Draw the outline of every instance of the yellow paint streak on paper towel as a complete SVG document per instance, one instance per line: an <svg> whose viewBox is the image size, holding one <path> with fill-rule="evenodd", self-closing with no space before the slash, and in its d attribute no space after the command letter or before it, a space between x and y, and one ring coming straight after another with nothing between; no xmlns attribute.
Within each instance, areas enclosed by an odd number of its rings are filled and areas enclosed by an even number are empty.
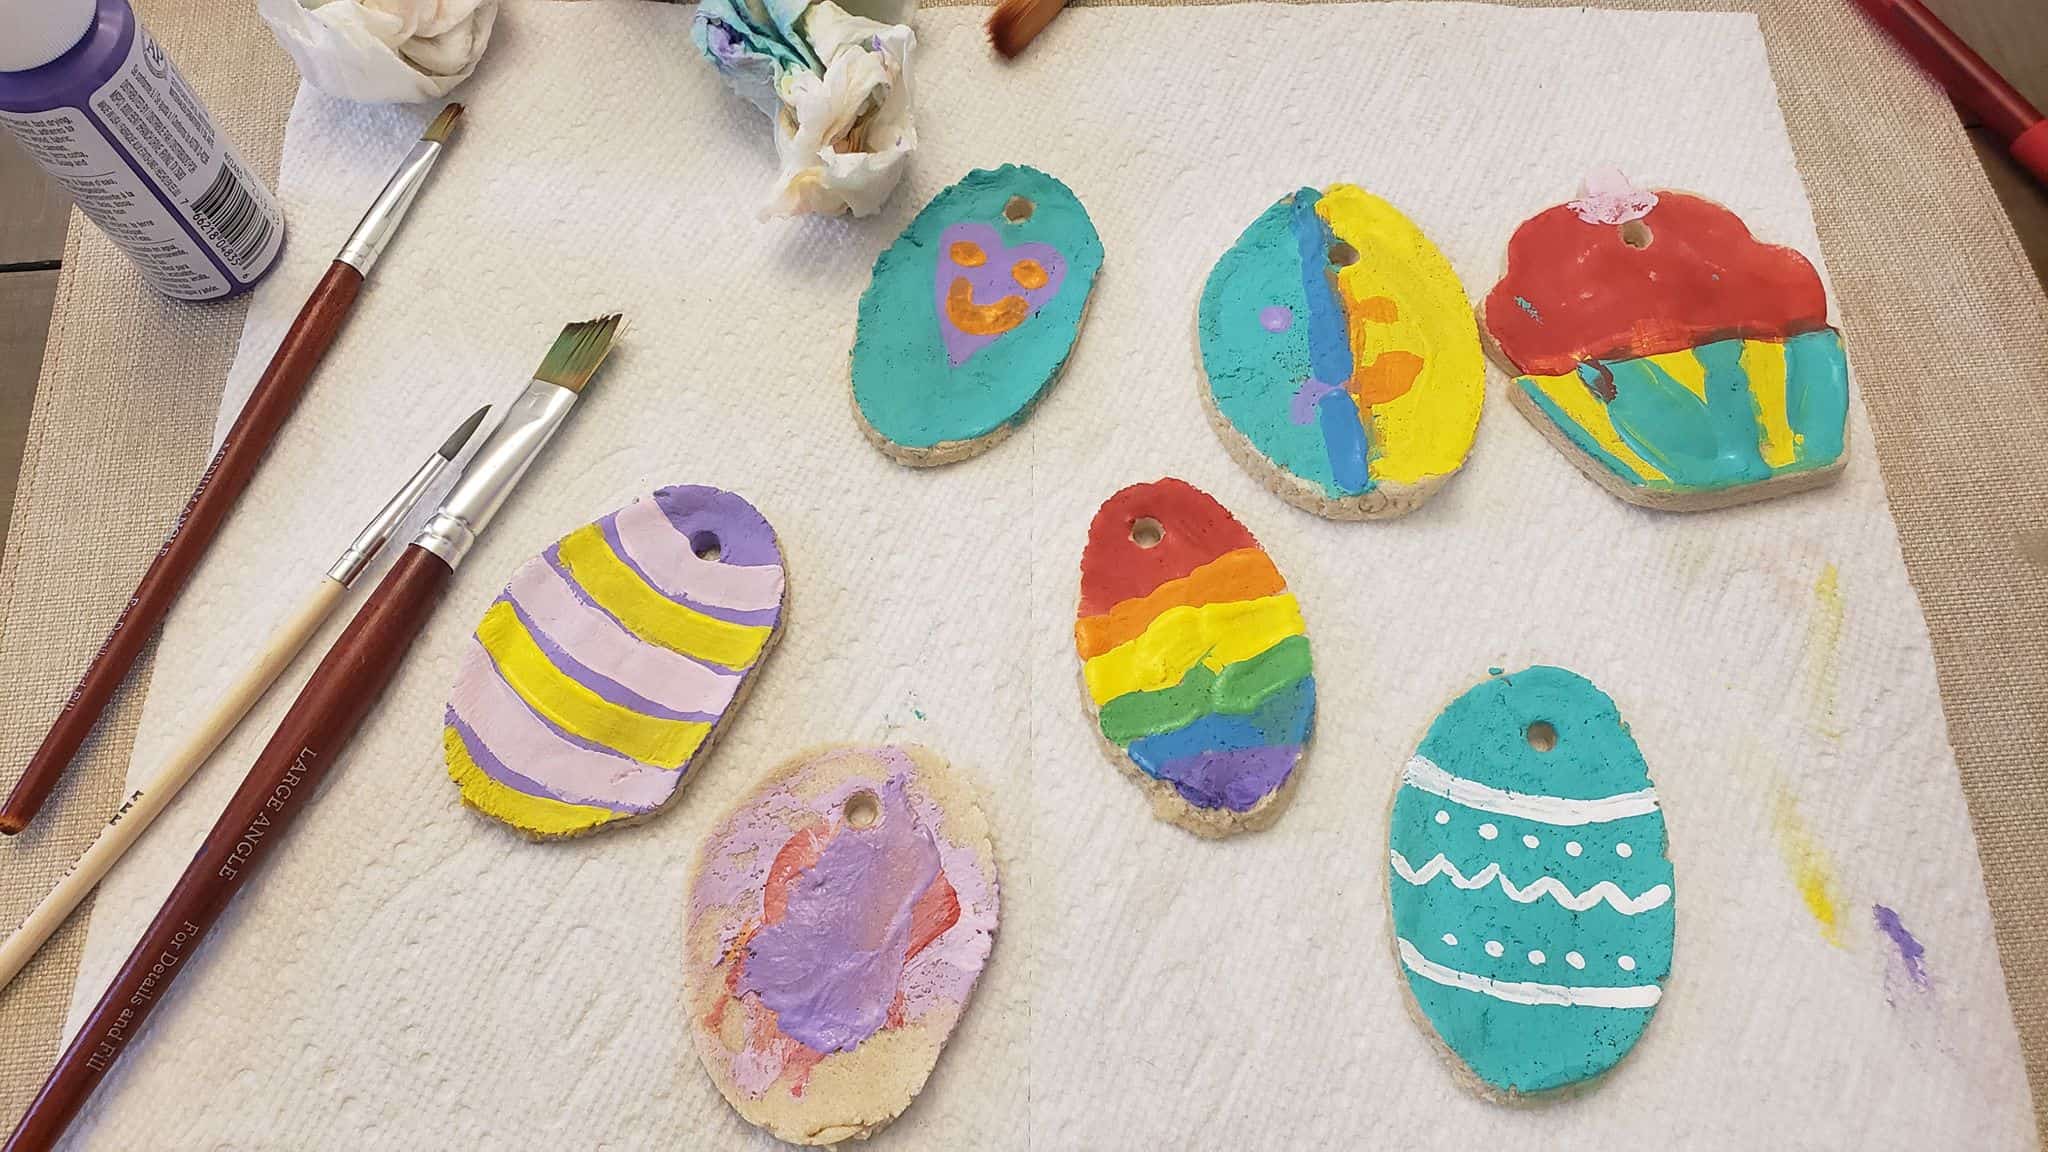
<svg viewBox="0 0 2048 1152"><path fill-rule="evenodd" d="M1786 867L1809 913L1820 927L1823 938L1836 947L1843 947L1841 932L1843 921L1842 903L1829 860L1800 815L1795 796L1780 781L1774 788L1772 823Z"/></svg>
<svg viewBox="0 0 2048 1152"><path fill-rule="evenodd" d="M1837 720L1840 651L1845 619L1845 601L1840 589L1840 574L1835 564L1827 563L1813 586L1814 602L1808 625L1807 648L1810 696L1816 730L1830 740L1839 740L1843 734Z"/></svg>

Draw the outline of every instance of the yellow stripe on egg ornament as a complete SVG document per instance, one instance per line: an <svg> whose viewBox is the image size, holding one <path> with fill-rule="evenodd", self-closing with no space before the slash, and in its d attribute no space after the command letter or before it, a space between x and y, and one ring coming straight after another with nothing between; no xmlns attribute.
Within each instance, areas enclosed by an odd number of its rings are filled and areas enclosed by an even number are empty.
<svg viewBox="0 0 2048 1152"><path fill-rule="evenodd" d="M1475 435L1484 393L1484 362L1473 312L1453 267L1419 227L1389 203L1352 184L1332 185L1315 206L1335 236L1358 252L1361 258L1338 271L1338 288L1354 315L1370 315L1372 323L1350 325L1354 364L1369 366L1388 353L1419 357L1420 372L1400 396L1371 404L1364 418L1377 453L1369 464L1371 477L1379 483L1410 484L1455 472L1462 464ZM1392 309L1370 309L1373 300L1391 301Z"/></svg>

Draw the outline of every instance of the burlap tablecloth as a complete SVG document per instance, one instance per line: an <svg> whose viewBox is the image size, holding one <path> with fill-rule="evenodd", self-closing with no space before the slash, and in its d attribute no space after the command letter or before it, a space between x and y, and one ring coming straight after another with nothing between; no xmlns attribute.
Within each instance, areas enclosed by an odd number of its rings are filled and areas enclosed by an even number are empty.
<svg viewBox="0 0 2048 1152"><path fill-rule="evenodd" d="M1842 0L1731 3L1637 0L1613 7L1758 10L1789 131L1808 189L1910 573L1931 629L1948 724L1977 834L2004 969L2044 1133L2048 1133L2048 812L2048 538L2038 527L2048 491L2048 304L1947 100ZM74 217L0 579L0 764L23 764L164 534L204 463L218 399L242 324L243 305L183 306L155 296L97 231ZM247 4L135 0L136 6L265 181L274 181L297 74ZM117 800L152 663L147 655L39 822L0 849L0 925L14 923L87 844ZM55 1057L87 919L77 916L0 1000L0 1119L19 1115Z"/></svg>

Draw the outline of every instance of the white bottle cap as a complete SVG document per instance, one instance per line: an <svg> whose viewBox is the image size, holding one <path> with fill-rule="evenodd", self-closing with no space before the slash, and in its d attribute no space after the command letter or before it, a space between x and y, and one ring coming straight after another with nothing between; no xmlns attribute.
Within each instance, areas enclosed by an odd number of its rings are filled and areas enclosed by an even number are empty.
<svg viewBox="0 0 2048 1152"><path fill-rule="evenodd" d="M0 72L20 72L43 66L63 55L84 38L92 26L97 10L96 0L0 0L0 28L7 29L7 35L0 37Z"/></svg>

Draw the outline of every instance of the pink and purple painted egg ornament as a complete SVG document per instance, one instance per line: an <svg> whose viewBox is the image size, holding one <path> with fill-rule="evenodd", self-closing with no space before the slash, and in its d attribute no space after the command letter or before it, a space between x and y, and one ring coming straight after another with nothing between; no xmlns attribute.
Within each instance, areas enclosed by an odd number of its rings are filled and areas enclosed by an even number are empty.
<svg viewBox="0 0 2048 1152"><path fill-rule="evenodd" d="M965 783L938 755L916 746L841 747L805 752L776 769L713 828L702 849L690 892L685 961L686 996L696 1050L719 1091L743 1118L787 1142L822 1145L871 1135L900 1115L920 1092L968 1002L991 949L1000 909L996 867L986 819Z"/></svg>

